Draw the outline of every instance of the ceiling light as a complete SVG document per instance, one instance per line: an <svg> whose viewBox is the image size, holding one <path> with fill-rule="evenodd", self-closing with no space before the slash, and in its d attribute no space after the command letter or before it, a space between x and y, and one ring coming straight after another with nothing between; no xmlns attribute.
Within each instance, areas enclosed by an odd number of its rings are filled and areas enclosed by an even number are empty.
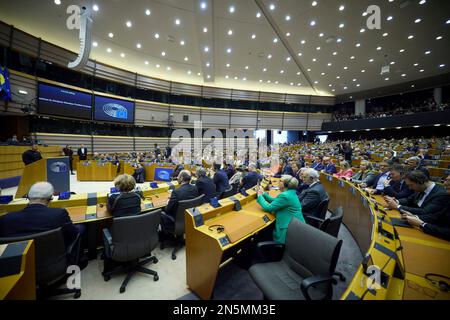
<svg viewBox="0 0 450 320"><path fill-rule="evenodd" d="M391 79L390 78L388 77L383 80L387 81Z"/></svg>
<svg viewBox="0 0 450 320"><path fill-rule="evenodd" d="M275 84L278 84L279 82L280 81L275 81Z"/></svg>
<svg viewBox="0 0 450 320"><path fill-rule="evenodd" d="M136 47L139 49L141 49L142 45L139 43L137 43Z"/></svg>
<svg viewBox="0 0 450 320"><path fill-rule="evenodd" d="M212 77L209 75L207 75L207 78L210 79Z"/></svg>
<svg viewBox="0 0 450 320"><path fill-rule="evenodd" d="M111 48L107 48L106 50L109 54L110 52L111 54L112 50Z"/></svg>
<svg viewBox="0 0 450 320"><path fill-rule="evenodd" d="M269 59L273 58L272 57L272 55L270 54L266 57Z"/></svg>
<svg viewBox="0 0 450 320"><path fill-rule="evenodd" d="M289 84L292 86L295 84L292 82Z"/></svg>
<svg viewBox="0 0 450 320"><path fill-rule="evenodd" d="M233 30L229 29L231 30L228 30L228 34L230 37L233 33Z"/></svg>
<svg viewBox="0 0 450 320"><path fill-rule="evenodd" d="M151 13L151 12L148 8L145 12L145 13L148 17Z"/></svg>
<svg viewBox="0 0 450 320"><path fill-rule="evenodd" d="M144 62L145 65L149 65L149 62L147 61Z"/></svg>
<svg viewBox="0 0 450 320"><path fill-rule="evenodd" d="M393 20L393 17L392 16L388 16L387 19L387 21L389 21Z"/></svg>
<svg viewBox="0 0 450 320"><path fill-rule="evenodd" d="M339 28L344 28L345 24L344 26L344 23L341 23L339 26Z"/></svg>
<svg viewBox="0 0 450 320"><path fill-rule="evenodd" d="M311 27L315 26L316 25L316 21L315 20L311 20L309 24Z"/></svg>
<svg viewBox="0 0 450 320"><path fill-rule="evenodd" d="M352 81L355 82L358 80L354 78Z"/></svg>
<svg viewBox="0 0 450 320"><path fill-rule="evenodd" d="M130 28L132 27L132 22L131 21L127 21L126 24L127 27Z"/></svg>
<svg viewBox="0 0 450 320"><path fill-rule="evenodd" d="M207 46L204 47L204 52L209 52L209 47Z"/></svg>
<svg viewBox="0 0 450 320"><path fill-rule="evenodd" d="M332 66L332 63L328 63L327 66Z"/></svg>
<svg viewBox="0 0 450 320"><path fill-rule="evenodd" d="M204 27L203 30L204 33L207 33L208 32L208 28L206 27Z"/></svg>
<svg viewBox="0 0 450 320"><path fill-rule="evenodd" d="M29 93L26 91L21 89L17 92L19 92L19 94L27 95Z"/></svg>
<svg viewBox="0 0 450 320"><path fill-rule="evenodd" d="M267 68L263 68L263 72L266 72L267 70Z"/></svg>
<svg viewBox="0 0 450 320"><path fill-rule="evenodd" d="M300 52L299 51L298 56L302 56L302 52Z"/></svg>
<svg viewBox="0 0 450 320"><path fill-rule="evenodd" d="M442 38L442 36L438 36L437 38L436 36L436 40L441 40Z"/></svg>
<svg viewBox="0 0 450 320"><path fill-rule="evenodd" d="M351 56L350 59L353 60L355 59L355 56Z"/></svg>
<svg viewBox="0 0 450 320"><path fill-rule="evenodd" d="M362 27L360 30L360 33L364 33L365 31L364 27L363 29Z"/></svg>
<svg viewBox="0 0 450 320"><path fill-rule="evenodd" d="M291 57L287 57L286 60L287 61L289 62L291 59Z"/></svg>
<svg viewBox="0 0 450 320"><path fill-rule="evenodd" d="M388 35L388 33L383 33L383 37L389 36Z"/></svg>
<svg viewBox="0 0 450 320"><path fill-rule="evenodd" d="M347 70L349 68L346 66L344 66L344 70Z"/></svg>
<svg viewBox="0 0 450 320"><path fill-rule="evenodd" d="M161 36L157 33L155 33L154 37L157 39L161 38L159 37Z"/></svg>
<svg viewBox="0 0 450 320"><path fill-rule="evenodd" d="M391 65L394 65L395 63L395 61L390 62Z"/></svg>
<svg viewBox="0 0 450 320"><path fill-rule="evenodd" d="M406 50L404 49L400 49L399 52L402 53Z"/></svg>
<svg viewBox="0 0 450 320"><path fill-rule="evenodd" d="M231 66L230 65L228 62L226 65L227 68Z"/></svg>
<svg viewBox="0 0 450 320"><path fill-rule="evenodd" d="M123 58L126 56L124 55L126 54L122 53L119 55Z"/></svg>
<svg viewBox="0 0 450 320"><path fill-rule="evenodd" d="M380 51L382 48L383 47L377 47L377 51Z"/></svg>
<svg viewBox="0 0 450 320"><path fill-rule="evenodd" d="M318 60L315 58L313 58L312 61L315 62Z"/></svg>
<svg viewBox="0 0 450 320"><path fill-rule="evenodd" d="M298 73L297 71L297 75L300 75L301 74L300 70Z"/></svg>
<svg viewBox="0 0 450 320"><path fill-rule="evenodd" d="M239 78L236 76L233 78L236 80Z"/></svg>
<svg viewBox="0 0 450 320"><path fill-rule="evenodd" d="M108 35L109 38L113 38L114 36L114 35L111 31Z"/></svg>
<svg viewBox="0 0 450 320"><path fill-rule="evenodd" d="M316 50L319 50L317 51L321 50L321 47L317 47Z"/></svg>
<svg viewBox="0 0 450 320"><path fill-rule="evenodd" d="M450 24L450 20L449 18L446 22L446 24Z"/></svg>
<svg viewBox="0 0 450 320"><path fill-rule="evenodd" d="M274 4L270 4L269 9L273 11L275 9L275 5Z"/></svg>
<svg viewBox="0 0 450 320"><path fill-rule="evenodd" d="M356 87L360 87L360 84L356 84Z"/></svg>
<svg viewBox="0 0 450 320"><path fill-rule="evenodd" d="M340 79L340 76L336 76L336 79Z"/></svg>
<svg viewBox="0 0 450 320"><path fill-rule="evenodd" d="M358 43L357 42L356 47L360 47L361 45L362 44Z"/></svg>
<svg viewBox="0 0 450 320"><path fill-rule="evenodd" d="M316 2L318 1L313 1L311 5L314 7L315 5L316 7L318 3Z"/></svg>
<svg viewBox="0 0 450 320"><path fill-rule="evenodd" d="M229 75L226 75L225 78L228 79L229 77Z"/></svg>
<svg viewBox="0 0 450 320"><path fill-rule="evenodd" d="M364 69L362 69L361 72L364 73L367 71Z"/></svg>
<svg viewBox="0 0 450 320"><path fill-rule="evenodd" d="M323 76L326 74L323 72L320 74Z"/></svg>
<svg viewBox="0 0 450 320"><path fill-rule="evenodd" d="M245 77L243 77L243 81L246 81L248 79Z"/></svg>
<svg viewBox="0 0 450 320"><path fill-rule="evenodd" d="M403 74L400 76L405 77L406 77L406 74Z"/></svg>
<svg viewBox="0 0 450 320"><path fill-rule="evenodd" d="M95 48L96 47L98 46L98 43L94 41L92 44Z"/></svg>
<svg viewBox="0 0 450 320"><path fill-rule="evenodd" d="M306 70L309 72L311 72L311 69L309 68Z"/></svg>
<svg viewBox="0 0 450 320"><path fill-rule="evenodd" d="M286 15L285 19L286 21L290 21L291 19L290 15Z"/></svg>
<svg viewBox="0 0 450 320"><path fill-rule="evenodd" d="M189 70L186 72L190 75L192 73L191 70Z"/></svg>
<svg viewBox="0 0 450 320"><path fill-rule="evenodd" d="M165 56L166 54L163 50L161 53L162 56Z"/></svg>
<svg viewBox="0 0 450 320"><path fill-rule="evenodd" d="M345 6L344 5L340 5L339 7L339 11L343 11L345 8Z"/></svg>
<svg viewBox="0 0 450 320"><path fill-rule="evenodd" d="M96 4L94 4L93 7L92 7L95 12L99 11L99 6Z"/></svg>
<svg viewBox="0 0 450 320"><path fill-rule="evenodd" d="M332 88L332 92L335 92L337 90L333 89Z"/></svg>
<svg viewBox="0 0 450 320"><path fill-rule="evenodd" d="M201 73L199 72L198 71L197 76L201 76Z"/></svg>
<svg viewBox="0 0 450 320"><path fill-rule="evenodd" d="M245 66L245 69L248 70L249 68L249 66Z"/></svg>
<svg viewBox="0 0 450 320"><path fill-rule="evenodd" d="M176 19L175 22L176 25L180 25L180 20L178 19Z"/></svg>
<svg viewBox="0 0 450 320"><path fill-rule="evenodd" d="M337 55L337 52L336 51L331 54L335 56Z"/></svg>
<svg viewBox="0 0 450 320"><path fill-rule="evenodd" d="M201 10L202 9L206 9L207 7L207 3L206 2L202 2L200 5Z"/></svg>
<svg viewBox="0 0 450 320"><path fill-rule="evenodd" d="M412 83L411 88L414 88L416 86L413 84Z"/></svg>
<svg viewBox="0 0 450 320"><path fill-rule="evenodd" d="M290 32L287 32L286 35L286 37L289 37L291 35Z"/></svg>
<svg viewBox="0 0 450 320"><path fill-rule="evenodd" d="M184 61L188 61L189 60L187 56L186 58L185 56Z"/></svg>
<svg viewBox="0 0 450 320"><path fill-rule="evenodd" d="M210 67L210 63L208 61L206 64L206 67Z"/></svg>
<svg viewBox="0 0 450 320"><path fill-rule="evenodd" d="M316 84L320 83L318 81L314 81L315 85Z"/></svg>
<svg viewBox="0 0 450 320"><path fill-rule="evenodd" d="M426 2L426 0L422 0L418 3L421 5L425 4Z"/></svg>
<svg viewBox="0 0 450 320"><path fill-rule="evenodd" d="M367 16L368 12L364 12L363 11L362 16L366 17L364 16Z"/></svg>
<svg viewBox="0 0 450 320"><path fill-rule="evenodd" d="M424 73L424 69L422 69L418 71L422 73L423 71Z"/></svg>
<svg viewBox="0 0 450 320"><path fill-rule="evenodd" d="M236 12L235 11L235 7L234 6L230 6L229 8L229 12L232 13Z"/></svg>
<svg viewBox="0 0 450 320"><path fill-rule="evenodd" d="M369 62L372 62L370 63L374 62L374 59L369 59Z"/></svg>
<svg viewBox="0 0 450 320"><path fill-rule="evenodd" d="M259 12L257 12L256 17L259 18L261 17L261 13Z"/></svg>
<svg viewBox="0 0 450 320"><path fill-rule="evenodd" d="M415 37L413 35L409 35L408 38L409 39L413 39Z"/></svg>
<svg viewBox="0 0 450 320"><path fill-rule="evenodd" d="M254 34L252 34L251 38L254 39L256 38L256 35Z"/></svg>
<svg viewBox="0 0 450 320"><path fill-rule="evenodd" d="M323 37L324 35L324 33L320 33L319 36L319 37Z"/></svg>
<svg viewBox="0 0 450 320"><path fill-rule="evenodd" d="M61 0L54 0L54 2L56 5L60 5L61 4Z"/></svg>
<svg viewBox="0 0 450 320"><path fill-rule="evenodd" d="M231 53L232 51L232 49L231 48L227 48L227 53Z"/></svg>
<svg viewBox="0 0 450 320"><path fill-rule="evenodd" d="M165 69L168 71L172 70L171 69L171 67L169 66Z"/></svg>
<svg viewBox="0 0 450 320"><path fill-rule="evenodd" d="M420 65L418 63L414 63L414 66L418 67L416 66Z"/></svg>
<svg viewBox="0 0 450 320"><path fill-rule="evenodd" d="M349 88L345 86L343 89L346 90Z"/></svg>
<svg viewBox="0 0 450 320"><path fill-rule="evenodd" d="M184 46L185 45L185 41L183 40L181 40L180 43L181 46Z"/></svg>
<svg viewBox="0 0 450 320"><path fill-rule="evenodd" d="M281 69L280 74L284 74L284 70L282 70Z"/></svg>
<svg viewBox="0 0 450 320"><path fill-rule="evenodd" d="M275 37L273 40L273 43L277 43L278 41L277 37L276 39Z"/></svg>
<svg viewBox="0 0 450 320"><path fill-rule="evenodd" d="M427 51L426 50L425 55L429 55L431 52L432 51Z"/></svg>
<svg viewBox="0 0 450 320"><path fill-rule="evenodd" d="M421 21L421 19L419 18L414 21L416 23L420 23Z"/></svg>
<svg viewBox="0 0 450 320"><path fill-rule="evenodd" d="M445 67L445 64L440 64L439 67L441 68Z"/></svg>
<svg viewBox="0 0 450 320"><path fill-rule="evenodd" d="M299 43L304 44L307 42L305 40L300 40L302 41Z"/></svg>

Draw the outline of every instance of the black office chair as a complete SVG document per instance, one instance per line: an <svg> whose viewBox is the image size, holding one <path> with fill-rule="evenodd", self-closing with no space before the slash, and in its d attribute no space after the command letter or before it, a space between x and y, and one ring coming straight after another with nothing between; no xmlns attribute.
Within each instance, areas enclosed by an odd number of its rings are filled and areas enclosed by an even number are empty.
<svg viewBox="0 0 450 320"><path fill-rule="evenodd" d="M315 227L318 227L319 225L317 221L318 218L321 221L325 220L326 214L327 212L330 199L326 198L327 199L322 200L317 207L317 208L313 214L314 215L305 215L304 217L307 223Z"/></svg>
<svg viewBox="0 0 450 320"><path fill-rule="evenodd" d="M173 230L164 230L164 231L173 235L175 239L167 246L173 246L174 248L172 252L172 260L176 260L176 252L184 246L185 219L185 210L188 209L199 206L203 204L203 200L204 194L194 199L178 201L178 205L175 220L175 225ZM167 243L161 242L160 248L163 249L165 248Z"/></svg>
<svg viewBox="0 0 450 320"><path fill-rule="evenodd" d="M332 299L332 285L337 283L333 276L343 242L297 219L292 219L288 227L285 245L271 241L258 243L257 248L262 256L266 257L265 252L277 251L281 253L276 259L265 258L265 262L255 264L249 268L250 275L267 300L301 300ZM271 254L272 257L277 255Z"/></svg>
<svg viewBox="0 0 450 320"><path fill-rule="evenodd" d="M324 232L329 234L334 237L337 238L339 233L340 227L342 223L343 217L343 209L344 208L340 207L335 210L335 212L331 212L331 216L323 220L318 218L312 217L310 218L315 220L317 225L317 228ZM340 272L335 271L334 275L339 276L340 281L346 281L346 279L344 275Z"/></svg>
<svg viewBox="0 0 450 320"><path fill-rule="evenodd" d="M53 296L73 293L75 300L81 296L81 289L57 288L68 279L67 269L72 263L69 258L71 252L79 252L80 241L80 235L77 236L70 246L66 247L61 227L56 229L35 234L19 237L0 238L0 244L25 241L33 239L35 244L36 287L38 299ZM78 262L78 256L71 258Z"/></svg>
<svg viewBox="0 0 450 320"><path fill-rule="evenodd" d="M142 267L150 262L157 263L158 259L150 253L157 247L158 241L158 226L160 222L161 209L147 213L126 217L114 218L111 232L107 229L103 229L104 251L104 268L102 274L105 281L109 281L113 274L126 270L127 274L120 288L120 293L125 292L128 283L134 273L139 272L145 273L153 276L154 281L159 281L158 272ZM120 268L116 268L118 262ZM140 261L144 257L146 258Z"/></svg>
<svg viewBox="0 0 450 320"><path fill-rule="evenodd" d="M227 198L236 194L237 192L237 188L235 193L234 191L234 188L232 184L228 189L223 192L221 196L222 200L223 198Z"/></svg>

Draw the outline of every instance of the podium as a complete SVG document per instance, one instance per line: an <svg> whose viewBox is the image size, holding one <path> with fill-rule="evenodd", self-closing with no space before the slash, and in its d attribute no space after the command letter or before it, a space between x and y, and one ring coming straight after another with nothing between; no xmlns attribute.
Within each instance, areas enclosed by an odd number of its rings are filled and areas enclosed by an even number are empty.
<svg viewBox="0 0 450 320"><path fill-rule="evenodd" d="M27 194L30 188L35 182L46 181L52 184L56 193L65 192L70 191L70 176L69 157L56 157L54 158L48 158L40 160L25 166L15 197L16 198L23 198L25 194Z"/></svg>

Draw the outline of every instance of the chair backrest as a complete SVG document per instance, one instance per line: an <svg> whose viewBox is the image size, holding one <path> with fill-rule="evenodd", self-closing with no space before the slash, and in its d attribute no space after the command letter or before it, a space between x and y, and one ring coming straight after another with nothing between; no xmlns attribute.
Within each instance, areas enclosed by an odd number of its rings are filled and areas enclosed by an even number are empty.
<svg viewBox="0 0 450 320"><path fill-rule="evenodd" d="M62 278L67 275L66 274L68 263L65 244L63 234L61 228L57 228L57 229L25 236L18 237L0 238L0 244L25 241L33 239L35 244L35 255L36 277L36 285L45 285Z"/></svg>
<svg viewBox="0 0 450 320"><path fill-rule="evenodd" d="M230 185L230 187L222 193L221 199L222 198L227 198L237 193L237 192L238 191L234 192L234 186L232 185Z"/></svg>
<svg viewBox="0 0 450 320"><path fill-rule="evenodd" d="M332 213L331 217L326 219L320 226L320 230L324 231L332 236L337 238L343 218L343 209L344 208L340 207L336 209L334 213Z"/></svg>
<svg viewBox="0 0 450 320"><path fill-rule="evenodd" d="M161 218L161 209L133 216L114 218L113 226L111 230L112 240L112 256L113 260L125 262L140 258L150 254L155 249L158 244L158 228Z"/></svg>
<svg viewBox="0 0 450 320"><path fill-rule="evenodd" d="M174 234L178 236L180 236L184 234L185 228L185 210L188 209L199 206L203 204L203 201L204 195L200 195L199 197L187 200L182 200L178 202L178 206L175 219L175 229Z"/></svg>
<svg viewBox="0 0 450 320"><path fill-rule="evenodd" d="M286 239L286 246L283 258L285 262L291 269L302 277L306 278L315 275L324 274L333 275L339 255L342 241L337 239L332 236L294 218L291 221L288 227Z"/></svg>
<svg viewBox="0 0 450 320"><path fill-rule="evenodd" d="M329 198L325 198L327 199L322 200L317 207L317 208L315 211L315 216L323 220L325 219L328 208L329 203L330 199Z"/></svg>

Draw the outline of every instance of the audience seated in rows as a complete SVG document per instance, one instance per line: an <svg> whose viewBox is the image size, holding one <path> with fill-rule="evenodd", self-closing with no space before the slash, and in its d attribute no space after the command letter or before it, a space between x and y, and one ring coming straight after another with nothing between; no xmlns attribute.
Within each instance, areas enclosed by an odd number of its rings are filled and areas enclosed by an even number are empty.
<svg viewBox="0 0 450 320"><path fill-rule="evenodd" d="M340 165L341 169L338 173L334 174L335 177L340 178L350 178L353 176L353 172L352 169L347 161L341 161Z"/></svg>
<svg viewBox="0 0 450 320"><path fill-rule="evenodd" d="M360 171L356 172L352 177L350 180L354 183L358 185L360 185L364 187L370 185L372 185L374 181L377 177L377 173L373 168L373 166L371 162L367 160L362 160L359 165Z"/></svg>

